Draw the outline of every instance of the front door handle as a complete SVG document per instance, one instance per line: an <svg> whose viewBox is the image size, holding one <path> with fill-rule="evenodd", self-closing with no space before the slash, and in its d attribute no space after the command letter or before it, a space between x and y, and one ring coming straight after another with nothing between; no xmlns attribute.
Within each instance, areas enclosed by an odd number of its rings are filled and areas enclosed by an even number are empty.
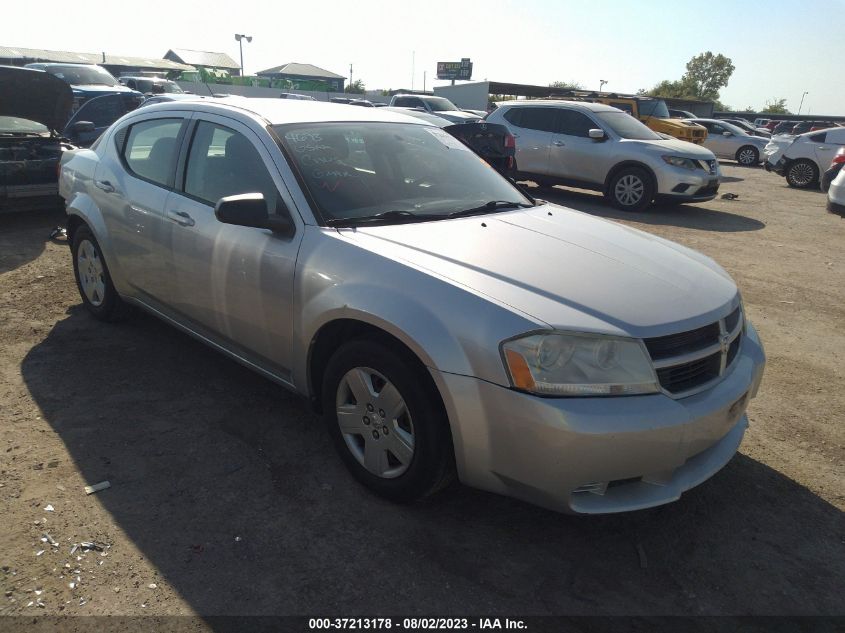
<svg viewBox="0 0 845 633"><path fill-rule="evenodd" d="M565 146L565 143L562 141L557 140L553 142L553 145L560 147L561 146Z"/></svg>
<svg viewBox="0 0 845 633"><path fill-rule="evenodd" d="M193 218L186 212L182 211L177 211L169 210L167 214L168 219L175 222L181 226L194 226L195 222Z"/></svg>
<svg viewBox="0 0 845 633"><path fill-rule="evenodd" d="M108 193L113 193L115 190L114 186L108 181L104 181L94 180L94 183L96 187Z"/></svg>

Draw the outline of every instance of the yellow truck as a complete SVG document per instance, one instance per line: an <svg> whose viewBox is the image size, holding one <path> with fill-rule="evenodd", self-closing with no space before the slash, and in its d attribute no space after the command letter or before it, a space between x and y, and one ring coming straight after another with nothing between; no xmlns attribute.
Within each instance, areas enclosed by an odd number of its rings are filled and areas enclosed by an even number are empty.
<svg viewBox="0 0 845 633"><path fill-rule="evenodd" d="M666 134L679 139L697 144L703 144L707 136L707 130L704 126L671 118L665 101L659 98L640 96L626 96L614 94L568 91L566 98L573 97L577 99L606 104L622 110L637 118L655 132Z"/></svg>

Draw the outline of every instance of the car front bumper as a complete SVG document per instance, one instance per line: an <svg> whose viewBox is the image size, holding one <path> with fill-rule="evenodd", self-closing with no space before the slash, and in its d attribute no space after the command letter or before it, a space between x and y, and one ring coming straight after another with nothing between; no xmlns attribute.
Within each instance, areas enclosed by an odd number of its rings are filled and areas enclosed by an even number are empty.
<svg viewBox="0 0 845 633"><path fill-rule="evenodd" d="M712 174L703 170L692 170L670 167L666 167L657 174L657 186L656 199L660 201L699 202L707 201L716 197L721 182L721 174L719 168Z"/></svg>
<svg viewBox="0 0 845 633"><path fill-rule="evenodd" d="M567 398L542 398L470 377L431 371L443 395L452 430L460 479L467 485L514 497L561 512L581 514L611 513L641 509L676 501L683 493L717 473L736 453L748 423L745 411L749 400L757 394L766 358L753 327L750 323L738 357L723 381L706 391L680 400L661 394L621 397Z"/></svg>

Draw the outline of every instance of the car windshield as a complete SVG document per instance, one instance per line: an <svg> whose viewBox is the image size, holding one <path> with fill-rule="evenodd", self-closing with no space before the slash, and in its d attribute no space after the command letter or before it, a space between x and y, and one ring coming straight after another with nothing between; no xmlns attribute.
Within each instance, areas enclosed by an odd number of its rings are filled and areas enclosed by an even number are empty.
<svg viewBox="0 0 845 633"><path fill-rule="evenodd" d="M36 133L38 134L49 133L48 128L38 122L23 118L7 116L0 116L0 134L31 134Z"/></svg>
<svg viewBox="0 0 845 633"><path fill-rule="evenodd" d="M462 143L440 128L411 123L366 122L281 125L274 128L302 185L314 203L324 224L387 214L386 220L406 221L440 219L456 212L472 210L492 204L487 213L506 207L498 203L513 203L510 208L533 204L520 191Z"/></svg>
<svg viewBox="0 0 845 633"><path fill-rule="evenodd" d="M69 84L74 85L97 85L114 86L119 85L112 75L102 68L95 66L75 66L53 65L45 68L46 71L62 79Z"/></svg>
<svg viewBox="0 0 845 633"><path fill-rule="evenodd" d="M620 137L625 139L640 140L663 140L660 136L631 115L624 112L603 111L593 113L603 124L609 128Z"/></svg>
<svg viewBox="0 0 845 633"><path fill-rule="evenodd" d="M669 118L669 112L666 103L661 99L646 99L638 101L639 112L640 116L652 116L658 118Z"/></svg>
<svg viewBox="0 0 845 633"><path fill-rule="evenodd" d="M447 111L456 111L459 109L447 99L442 97L427 97L425 101L428 103L432 111L436 112Z"/></svg>

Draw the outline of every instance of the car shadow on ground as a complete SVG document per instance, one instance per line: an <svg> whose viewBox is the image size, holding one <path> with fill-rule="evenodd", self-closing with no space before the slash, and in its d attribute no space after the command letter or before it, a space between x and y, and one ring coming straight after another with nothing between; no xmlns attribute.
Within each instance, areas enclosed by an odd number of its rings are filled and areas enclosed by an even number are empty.
<svg viewBox="0 0 845 633"><path fill-rule="evenodd" d="M618 210L605 201L602 195L595 192L557 187L525 187L529 194L555 204L571 208L605 218L621 220L627 220L650 225L668 225L700 230L722 232L740 232L764 229L765 224L761 221L738 214L710 209L700 204L684 204L680 205L656 204L643 212L627 212Z"/></svg>
<svg viewBox="0 0 845 633"><path fill-rule="evenodd" d="M48 209L28 212L0 213L0 273L9 272L36 259L43 251L46 244L49 240L50 229L45 230L45 226L65 226L67 217L63 209Z"/></svg>
<svg viewBox="0 0 845 633"><path fill-rule="evenodd" d="M344 471L319 420L300 399L149 316L136 312L126 323L111 325L95 322L82 308L73 308L21 362L25 385L87 482L111 481L112 487L93 496L72 495L74 504L102 504L115 524L196 612L202 615L289 614L352 615L481 613L488 614L819 614L842 610L834 587L845 585L841 545L843 513L805 488L760 462L739 454L720 474L667 507L617 516L574 518L459 486L423 503L394 506L366 492Z"/></svg>

